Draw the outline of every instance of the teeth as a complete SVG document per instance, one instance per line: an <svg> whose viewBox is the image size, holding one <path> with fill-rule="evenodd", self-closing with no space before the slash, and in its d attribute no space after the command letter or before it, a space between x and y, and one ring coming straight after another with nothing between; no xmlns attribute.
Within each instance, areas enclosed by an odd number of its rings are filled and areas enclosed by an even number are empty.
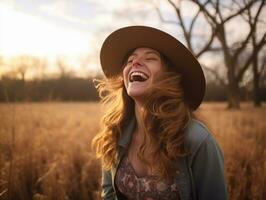
<svg viewBox="0 0 266 200"><path fill-rule="evenodd" d="M133 72L132 71L131 76L140 76L144 79L148 79L148 76L145 74L141 72L135 71L137 72Z"/></svg>
<svg viewBox="0 0 266 200"><path fill-rule="evenodd" d="M136 81L140 81L141 82L146 81L149 77L145 74L141 72L137 71L133 72L130 74L130 80L131 82Z"/></svg>

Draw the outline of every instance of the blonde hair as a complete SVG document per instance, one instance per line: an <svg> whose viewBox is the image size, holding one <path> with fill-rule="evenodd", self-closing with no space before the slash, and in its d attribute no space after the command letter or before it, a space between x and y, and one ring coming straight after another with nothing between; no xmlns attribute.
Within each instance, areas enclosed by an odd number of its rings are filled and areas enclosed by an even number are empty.
<svg viewBox="0 0 266 200"><path fill-rule="evenodd" d="M134 106L134 102L127 94L124 85L122 76L118 76L109 79L103 80L97 80L96 87L99 93L100 99L101 97L101 102L106 110L104 115L101 120L101 124L102 124L100 132L95 136L92 142L92 146L96 149L96 157L102 159L102 165L104 169L109 170L114 166L116 162L116 158L118 151L118 141L122 134L122 130L126 125L128 120L133 116Z"/></svg>
<svg viewBox="0 0 266 200"><path fill-rule="evenodd" d="M138 153L138 157L152 168L152 163L156 163L156 172L163 178L170 178L177 171L176 161L186 153L184 147L185 133L185 129L190 118L191 114L190 110L184 100L184 93L181 84L181 76L174 72L164 72L157 76L147 96L147 100L144 105L144 111L142 117L142 122L145 128L144 133L144 140ZM134 117L134 101L127 94L123 82L122 76L118 76L113 78L101 81L96 85L103 103L107 109L104 116L102 118L102 126L100 132L93 140L93 146L96 150L96 156L102 159L102 165L105 170L109 170L116 164L118 151L118 141L123 133L123 130L130 118ZM145 155L147 148L147 144L151 144L152 148L151 156L152 160L148 161L143 155Z"/></svg>
<svg viewBox="0 0 266 200"><path fill-rule="evenodd" d="M177 169L176 162L182 156L186 155L186 151L184 147L185 135L185 129L191 116L191 112L184 100L184 94L183 89L181 86L181 76L173 72L165 72L158 76L149 92L147 100L144 106L143 121L145 129L144 132L144 141L137 155L144 161L143 155L147 147L144 142L148 142L153 146L150 158L153 158L150 163L146 161L146 162L151 168L151 163L156 163L157 172L158 172L165 178L172 177Z"/></svg>

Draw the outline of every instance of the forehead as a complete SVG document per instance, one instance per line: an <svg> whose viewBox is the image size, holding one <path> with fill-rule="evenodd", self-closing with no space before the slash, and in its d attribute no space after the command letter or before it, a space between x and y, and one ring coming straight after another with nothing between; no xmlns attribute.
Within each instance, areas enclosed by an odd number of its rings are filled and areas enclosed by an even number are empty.
<svg viewBox="0 0 266 200"><path fill-rule="evenodd" d="M144 54L155 54L159 56L160 56L160 54L157 50L147 47L138 47L140 48L136 48L130 55L131 57L131 55Z"/></svg>

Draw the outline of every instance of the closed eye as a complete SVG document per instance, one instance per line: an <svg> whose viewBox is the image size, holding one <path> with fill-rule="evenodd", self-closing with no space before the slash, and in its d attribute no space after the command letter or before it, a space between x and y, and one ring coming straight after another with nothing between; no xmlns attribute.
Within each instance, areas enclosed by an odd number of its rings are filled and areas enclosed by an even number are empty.
<svg viewBox="0 0 266 200"><path fill-rule="evenodd" d="M133 59L129 59L127 62L127 64L134 62L133 61Z"/></svg>
<svg viewBox="0 0 266 200"><path fill-rule="evenodd" d="M153 57L149 57L145 59L149 61L150 60L159 60L157 58Z"/></svg>
<svg viewBox="0 0 266 200"><path fill-rule="evenodd" d="M133 62L134 58L134 56L130 56L127 61L126 64L129 64Z"/></svg>

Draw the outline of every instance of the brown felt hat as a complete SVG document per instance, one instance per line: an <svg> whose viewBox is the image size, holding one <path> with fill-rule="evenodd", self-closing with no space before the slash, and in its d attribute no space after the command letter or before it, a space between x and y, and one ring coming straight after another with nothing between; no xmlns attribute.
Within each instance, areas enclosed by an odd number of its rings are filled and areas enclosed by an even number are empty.
<svg viewBox="0 0 266 200"><path fill-rule="evenodd" d="M101 64L103 71L107 78L117 75L122 72L122 67L125 56L131 51L139 47L148 47L156 50L161 53L169 59L173 65L174 71L181 74L182 78L182 86L184 87L185 99L191 110L196 110L202 102L205 92L205 85L206 87L205 78L201 66L197 60L185 46L174 37L160 30L151 27L143 26L129 26L117 30L111 33L105 40L101 48L100 57Z"/></svg>

